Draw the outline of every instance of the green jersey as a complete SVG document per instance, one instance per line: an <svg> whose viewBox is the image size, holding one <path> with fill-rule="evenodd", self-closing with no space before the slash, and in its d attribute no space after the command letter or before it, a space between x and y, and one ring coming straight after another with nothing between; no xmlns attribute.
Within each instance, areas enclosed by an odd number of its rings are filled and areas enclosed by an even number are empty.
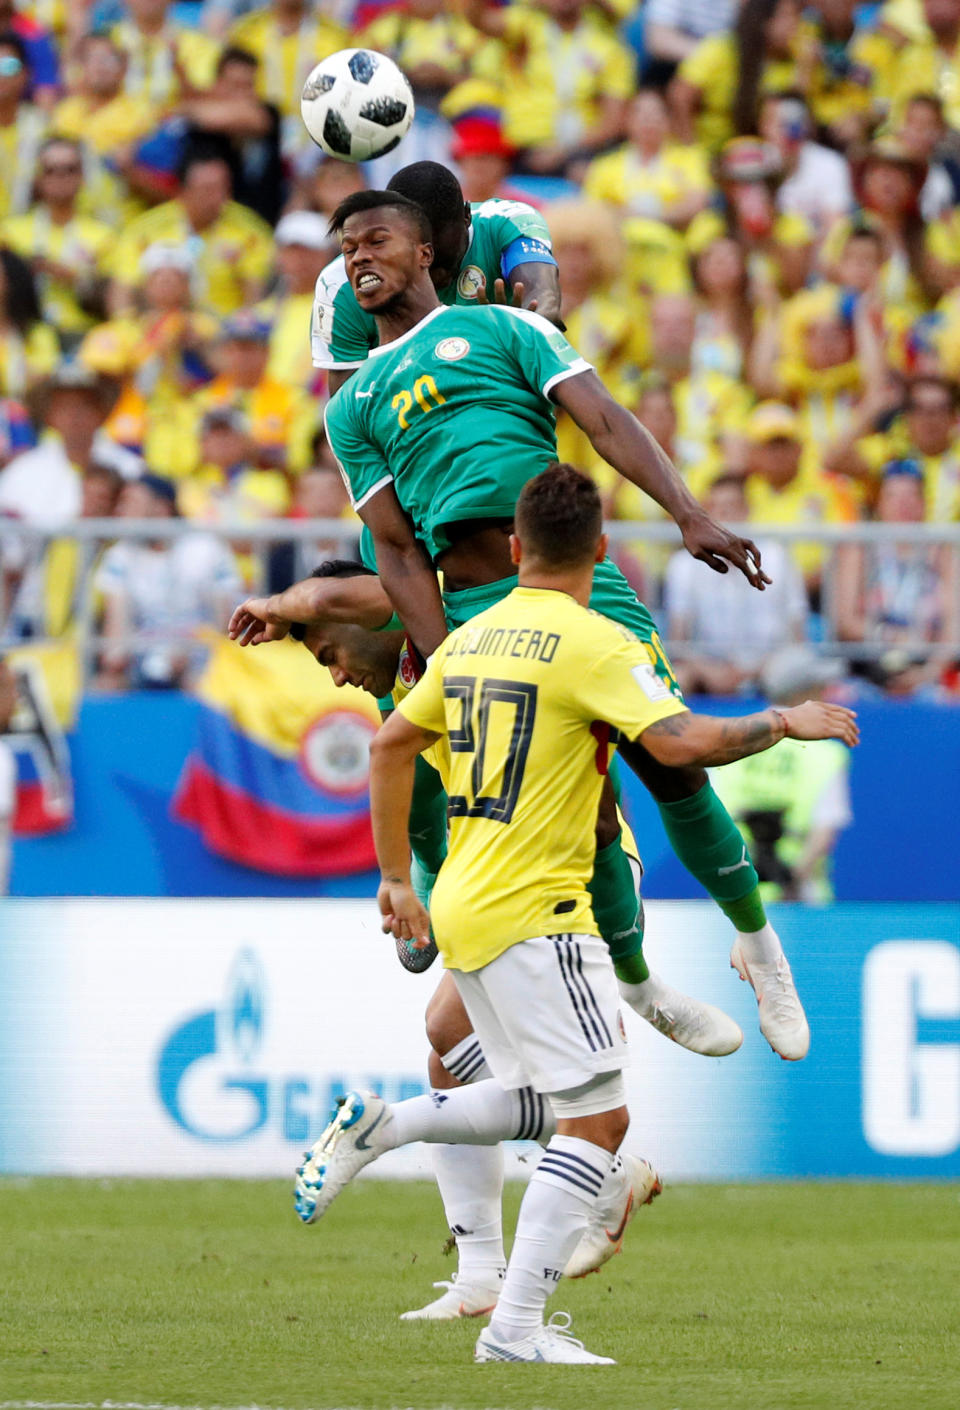
<svg viewBox="0 0 960 1410"><path fill-rule="evenodd" d="M475 305L479 291L492 288L498 278L508 279L516 267L525 263L554 263L548 227L542 215L524 202L495 199L472 204L468 246L452 284L436 292L443 305ZM379 341L375 319L360 307L347 278L344 259L341 255L322 271L316 285L311 333L313 363L318 368L346 370L359 367Z"/></svg>
<svg viewBox="0 0 960 1410"><path fill-rule="evenodd" d="M433 559L450 546L444 526L476 518L512 519L522 485L557 458L555 418L550 392L559 382L591 369L560 332L538 314L504 305L438 307L400 338L372 349L369 358L327 404L326 421L327 438L339 462L353 506L358 510L389 483Z"/></svg>

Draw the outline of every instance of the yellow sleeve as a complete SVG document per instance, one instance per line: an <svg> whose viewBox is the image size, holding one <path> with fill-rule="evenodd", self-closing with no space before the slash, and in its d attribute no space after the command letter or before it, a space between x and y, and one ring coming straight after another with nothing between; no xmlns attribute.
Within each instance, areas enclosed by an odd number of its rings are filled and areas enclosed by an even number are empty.
<svg viewBox="0 0 960 1410"><path fill-rule="evenodd" d="M220 50L218 43L207 35L195 30L185 30L179 36L177 42L178 56L190 82L196 89L208 89L214 82Z"/></svg>
<svg viewBox="0 0 960 1410"><path fill-rule="evenodd" d="M786 247L799 247L812 243L816 237L812 226L805 216L796 212L778 215L775 223L773 234L775 241L779 244Z"/></svg>
<svg viewBox="0 0 960 1410"><path fill-rule="evenodd" d="M589 163L585 173L583 185L583 194L586 199L599 201L617 205L623 204L624 196L623 168L624 162L624 152L620 150L596 158Z"/></svg>
<svg viewBox="0 0 960 1410"><path fill-rule="evenodd" d="M716 83L718 79L726 76L731 64L731 45L728 36L722 34L705 37L697 46L681 63L678 70L679 76L698 89L704 90Z"/></svg>
<svg viewBox="0 0 960 1410"><path fill-rule="evenodd" d="M311 462L313 437L318 425L318 413L313 399L304 393L295 391L290 415L288 439L288 469L293 473L300 473L307 469Z"/></svg>
<svg viewBox="0 0 960 1410"><path fill-rule="evenodd" d="M687 711L687 706L673 695L669 688L657 675L642 645L625 638L600 658L573 687L576 701L585 719L606 722L633 741L655 721Z"/></svg>
<svg viewBox="0 0 960 1410"><path fill-rule="evenodd" d="M274 247L270 230L263 222L257 221L253 224L254 217L250 224L244 246L236 267L239 277L244 280L259 281L265 280L269 273L273 262Z"/></svg>

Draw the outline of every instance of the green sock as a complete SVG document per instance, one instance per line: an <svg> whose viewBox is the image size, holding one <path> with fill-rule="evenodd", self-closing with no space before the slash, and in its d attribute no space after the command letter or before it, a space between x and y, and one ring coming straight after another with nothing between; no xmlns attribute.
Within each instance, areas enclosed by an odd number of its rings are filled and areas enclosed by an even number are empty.
<svg viewBox="0 0 960 1410"><path fill-rule="evenodd" d="M643 926L643 912L637 896L632 868L619 838L596 853L593 875L588 886L597 924L608 946L619 977L633 983L640 982L650 975L642 954ZM623 967L628 973L621 973Z"/></svg>
<svg viewBox="0 0 960 1410"><path fill-rule="evenodd" d="M766 924L766 916L759 890L759 880L741 834L709 782L691 797L671 803L657 803L672 849L682 863L710 894L738 930L749 932L761 929Z"/></svg>

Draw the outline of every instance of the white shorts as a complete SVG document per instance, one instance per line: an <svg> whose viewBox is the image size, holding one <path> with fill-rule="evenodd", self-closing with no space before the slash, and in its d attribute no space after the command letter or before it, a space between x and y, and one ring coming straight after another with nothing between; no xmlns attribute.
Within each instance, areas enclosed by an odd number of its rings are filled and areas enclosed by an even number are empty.
<svg viewBox="0 0 960 1410"><path fill-rule="evenodd" d="M506 1089L531 1086L540 1094L568 1091L589 1082L596 1074L620 1070L629 1062L618 988L607 944L597 936L562 934L525 940L512 946L485 967L469 972L450 970L494 1078Z"/></svg>

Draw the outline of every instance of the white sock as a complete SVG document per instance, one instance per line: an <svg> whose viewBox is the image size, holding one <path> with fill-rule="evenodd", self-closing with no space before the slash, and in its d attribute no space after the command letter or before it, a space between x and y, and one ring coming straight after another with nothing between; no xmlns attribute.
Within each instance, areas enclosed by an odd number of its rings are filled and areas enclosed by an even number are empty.
<svg viewBox="0 0 960 1410"><path fill-rule="evenodd" d="M441 1063L460 1083L466 1085L490 1078L492 1075L481 1048L480 1043L475 1034L471 1034L439 1057Z"/></svg>
<svg viewBox="0 0 960 1410"><path fill-rule="evenodd" d="M529 1088L506 1091L491 1079L468 1086L442 1091L436 1091L392 1105L393 1131L397 1145L415 1142L491 1145L503 1140L526 1139L536 1140L544 1124L546 1102Z"/></svg>
<svg viewBox="0 0 960 1410"><path fill-rule="evenodd" d="M754 932L737 932L743 954L748 963L775 964L783 952L780 940L776 932L768 921L761 930Z"/></svg>
<svg viewBox="0 0 960 1410"><path fill-rule="evenodd" d="M491 1146L439 1144L432 1147L433 1166L448 1225L456 1241L458 1257L458 1282L486 1287L498 1286L504 1275L506 1263L503 1245L502 1220L503 1153L500 1144Z"/></svg>
<svg viewBox="0 0 960 1410"><path fill-rule="evenodd" d="M544 1305L557 1286L567 1262L581 1236L615 1158L606 1150L580 1138L555 1135L551 1140L538 1167L531 1178L521 1205L515 1240L501 1294L489 1327L494 1338L502 1343L523 1339L542 1325Z"/></svg>

